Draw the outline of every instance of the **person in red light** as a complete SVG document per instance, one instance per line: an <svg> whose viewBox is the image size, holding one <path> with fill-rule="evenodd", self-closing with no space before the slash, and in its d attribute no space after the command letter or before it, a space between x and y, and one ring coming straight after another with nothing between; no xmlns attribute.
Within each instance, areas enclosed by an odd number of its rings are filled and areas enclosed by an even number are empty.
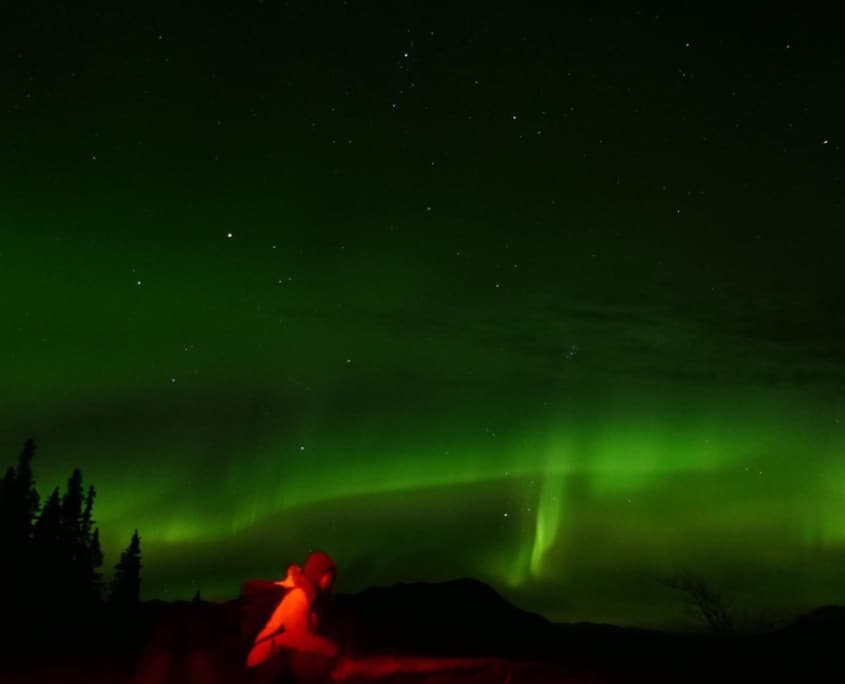
<svg viewBox="0 0 845 684"><path fill-rule="evenodd" d="M323 551L314 551L308 557L303 568L295 564L289 566L285 579L274 583L287 591L264 626L256 636L246 661L246 666L260 671L277 670L281 659L274 657L282 653L292 656L287 660L295 671L298 664L309 663L312 669L315 662L331 663L337 657L338 649L335 643L317 633L319 617L314 609L315 599L330 592L336 576L335 562Z"/></svg>

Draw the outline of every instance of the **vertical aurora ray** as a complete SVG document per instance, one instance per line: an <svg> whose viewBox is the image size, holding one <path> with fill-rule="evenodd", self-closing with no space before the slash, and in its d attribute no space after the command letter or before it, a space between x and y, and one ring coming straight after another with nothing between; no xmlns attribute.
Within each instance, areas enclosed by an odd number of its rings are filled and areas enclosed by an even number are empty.
<svg viewBox="0 0 845 684"><path fill-rule="evenodd" d="M530 573L536 578L543 574L543 560L547 552L554 546L563 525L565 485L565 476L559 472L550 472L544 477L541 487L536 512L534 539L531 551L530 564Z"/></svg>

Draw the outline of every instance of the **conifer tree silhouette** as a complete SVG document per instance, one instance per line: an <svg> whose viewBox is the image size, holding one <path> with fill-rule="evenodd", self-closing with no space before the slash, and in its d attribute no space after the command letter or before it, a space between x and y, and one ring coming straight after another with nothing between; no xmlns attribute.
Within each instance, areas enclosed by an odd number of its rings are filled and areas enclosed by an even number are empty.
<svg viewBox="0 0 845 684"><path fill-rule="evenodd" d="M142 566L141 557L140 538L136 529L127 548L121 555L120 560L116 566L110 596L110 600L114 605L127 606L138 603L140 596L140 585L141 581L140 572Z"/></svg>
<svg viewBox="0 0 845 684"><path fill-rule="evenodd" d="M0 565L0 581L10 589L3 608L21 618L26 613L36 613L48 607L92 606L102 598L102 576L99 570L104 562L99 535L93 516L96 489L91 485L84 491L81 470L75 469L68 480L66 492L62 495L59 488L55 488L39 510L40 498L33 479L32 461L36 448L34 441L29 438L24 444L16 467L9 467L0 483L0 551L5 559Z"/></svg>
<svg viewBox="0 0 845 684"><path fill-rule="evenodd" d="M5 586L15 587L16 595L24 595L31 579L32 561L33 524L38 512L39 498L34 482L31 463L36 448L33 440L29 439L24 443L16 468L9 467L0 485L0 547L6 560L2 565L2 579Z"/></svg>
<svg viewBox="0 0 845 684"><path fill-rule="evenodd" d="M3 552L4 557L12 559L12 563L0 563L0 578L5 586L10 586L14 581L18 559L15 554L14 531L13 521L15 517L14 506L15 473L14 468L9 467L0 483L0 548Z"/></svg>
<svg viewBox="0 0 845 684"><path fill-rule="evenodd" d="M56 487L46 501L35 524L34 540L39 551L43 550L55 553L61 538L61 508L59 487Z"/></svg>
<svg viewBox="0 0 845 684"><path fill-rule="evenodd" d="M61 549L58 561L63 569L63 575L66 588L66 598L68 603L86 603L90 598L91 585L90 568L88 561L88 541L85 528L84 513L85 498L81 472L77 467L68 480L67 489L62 498L61 507Z"/></svg>
<svg viewBox="0 0 845 684"><path fill-rule="evenodd" d="M67 489L62 498L61 511L62 540L66 547L65 553L70 564L75 565L78 560L82 546L82 523L83 497L82 476L80 470L76 468L68 480Z"/></svg>
<svg viewBox="0 0 845 684"><path fill-rule="evenodd" d="M28 541L32 539L33 524L39 510L39 496L35 487L31 463L37 447L32 439L26 439L14 475L14 484L12 488L13 496L12 500L17 509L17 518L14 523L18 526L18 533L21 538Z"/></svg>
<svg viewBox="0 0 845 684"><path fill-rule="evenodd" d="M93 517L93 506L96 495L96 490L93 485L89 485L86 495L84 506L81 517L81 530L83 539L89 543L92 535L94 522Z"/></svg>
<svg viewBox="0 0 845 684"><path fill-rule="evenodd" d="M15 474L14 468L10 466L7 470L2 481L0 481L0 500L5 505L8 500L7 497L14 486Z"/></svg>
<svg viewBox="0 0 845 684"><path fill-rule="evenodd" d="M33 542L33 551L31 559L33 570L33 580L39 589L34 596L35 600L49 604L55 602L59 595L55 581L51 581L51 577L58 577L63 569L62 518L60 489L56 487L46 501L35 524Z"/></svg>
<svg viewBox="0 0 845 684"><path fill-rule="evenodd" d="M86 573L85 580L86 590L91 600L99 600L102 596L102 575L99 569L103 563L103 556L99 538L99 529L95 527L92 512L96 491L94 486L90 485L88 489L82 516L82 532L85 554L85 569Z"/></svg>
<svg viewBox="0 0 845 684"><path fill-rule="evenodd" d="M103 579L102 574L99 569L103 566L104 559L99 538L99 529L95 529L91 539L91 543L89 547L89 554L91 562L92 574L91 578L92 586L92 592L95 599L101 600L103 595Z"/></svg>
<svg viewBox="0 0 845 684"><path fill-rule="evenodd" d="M33 477L32 460L37 447L32 439L26 439L15 467L9 467L0 483L0 553L3 559L0 563L0 580L7 591L3 601L4 613L21 622L27 615L30 605L30 598L36 585L34 543L34 525L39 509L39 497Z"/></svg>

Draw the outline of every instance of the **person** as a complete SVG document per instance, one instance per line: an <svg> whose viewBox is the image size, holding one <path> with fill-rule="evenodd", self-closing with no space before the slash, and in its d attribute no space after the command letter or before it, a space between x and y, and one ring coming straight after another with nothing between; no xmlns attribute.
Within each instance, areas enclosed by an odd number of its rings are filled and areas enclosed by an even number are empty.
<svg viewBox="0 0 845 684"><path fill-rule="evenodd" d="M246 666L259 671L275 673L279 670L291 670L297 675L297 679L315 679L329 671L338 654L338 647L331 640L317 633L319 626L319 616L314 603L330 594L336 575L336 565L329 555L321 551L314 551L308 557L303 567L293 564L288 567L286 577L274 583L287 590L263 628L257 633L247 657Z"/></svg>

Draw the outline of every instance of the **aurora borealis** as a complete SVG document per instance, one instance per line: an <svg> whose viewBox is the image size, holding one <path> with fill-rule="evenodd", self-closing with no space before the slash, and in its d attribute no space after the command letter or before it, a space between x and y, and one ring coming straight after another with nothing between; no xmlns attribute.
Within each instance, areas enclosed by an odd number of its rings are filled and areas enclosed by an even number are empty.
<svg viewBox="0 0 845 684"><path fill-rule="evenodd" d="M99 491L96 508L109 570L137 526L143 542L145 598L234 597L244 578L275 575L313 548L325 548L338 560L340 592L401 581L478 577L518 604L554 619L669 626L684 619L678 600L655 579L680 570L696 571L746 611L787 614L845 600L845 358L842 49L835 23L819 9L703 11L626 5L567 9L492 3L265 2L247 3L90 3L71 11L43 1L3 12L0 160L0 449L11 464L27 436L38 442L34 470L41 494L64 482L75 465Z"/></svg>

